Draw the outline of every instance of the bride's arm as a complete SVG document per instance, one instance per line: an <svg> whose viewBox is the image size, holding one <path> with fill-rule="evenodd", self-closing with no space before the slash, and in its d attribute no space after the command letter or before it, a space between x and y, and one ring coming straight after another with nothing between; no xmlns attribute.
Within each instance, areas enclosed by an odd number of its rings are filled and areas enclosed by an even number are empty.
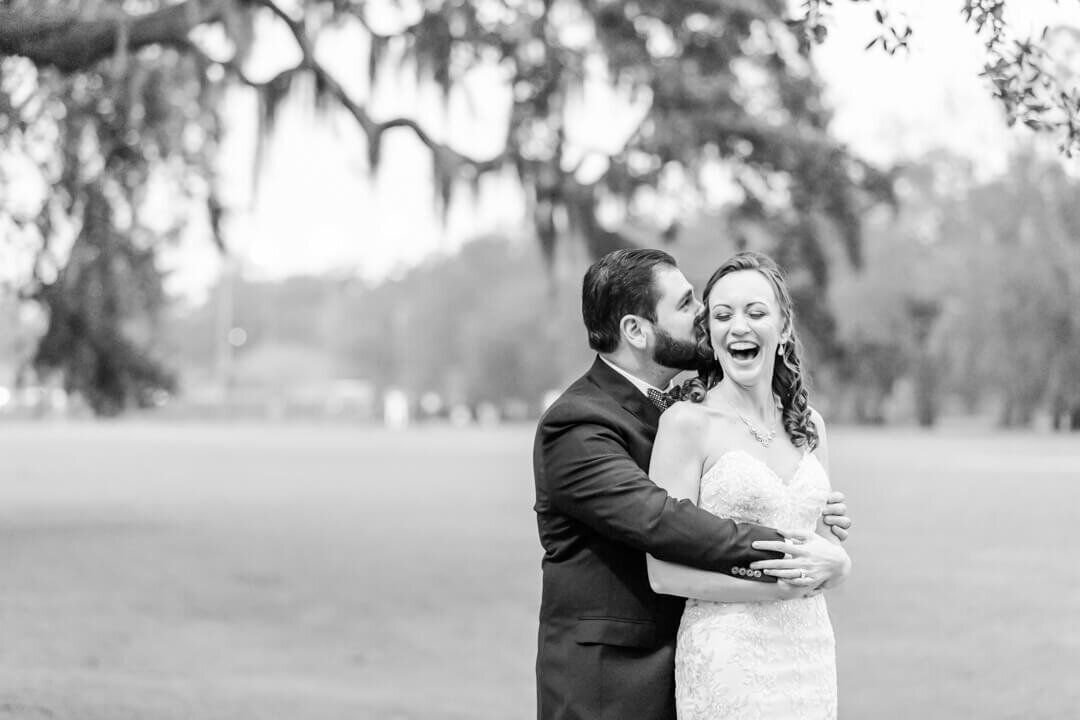
<svg viewBox="0 0 1080 720"><path fill-rule="evenodd" d="M737 603L748 602L767 602L798 598L808 594L808 588L801 588L785 582L770 584L748 582L723 574L700 570L659 560L648 554L647 561L651 589L656 593L716 602Z"/></svg>
<svg viewBox="0 0 1080 720"><path fill-rule="evenodd" d="M649 469L650 478L673 497L697 503L705 454L703 449L707 418L702 410L688 402L681 402L674 405L662 415L655 441ZM647 554L647 565L651 588L657 593L720 602L757 602L787 599L804 595L807 589L794 587L787 583L771 583L749 582L726 574L701 570L660 560Z"/></svg>

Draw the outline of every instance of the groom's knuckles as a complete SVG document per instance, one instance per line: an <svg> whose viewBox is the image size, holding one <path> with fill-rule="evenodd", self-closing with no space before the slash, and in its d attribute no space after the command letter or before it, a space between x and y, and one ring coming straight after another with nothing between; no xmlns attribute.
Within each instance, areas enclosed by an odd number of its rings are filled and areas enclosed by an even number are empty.
<svg viewBox="0 0 1080 720"><path fill-rule="evenodd" d="M779 569L791 569L797 567L796 561L792 558L785 558L787 559L756 561L749 566L753 569L770 569L774 570Z"/></svg>
<svg viewBox="0 0 1080 720"><path fill-rule="evenodd" d="M757 541L753 543L753 547L758 550L772 551L786 554L795 555L805 552L800 546L780 541Z"/></svg>
<svg viewBox="0 0 1080 720"><path fill-rule="evenodd" d="M753 549L780 552L788 552L793 546L792 544L785 541L765 540L759 540L752 543Z"/></svg>

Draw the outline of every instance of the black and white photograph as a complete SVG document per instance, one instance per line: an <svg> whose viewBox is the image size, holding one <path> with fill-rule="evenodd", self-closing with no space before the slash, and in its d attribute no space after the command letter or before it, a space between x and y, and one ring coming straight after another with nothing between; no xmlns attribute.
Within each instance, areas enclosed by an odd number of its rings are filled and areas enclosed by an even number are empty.
<svg viewBox="0 0 1080 720"><path fill-rule="evenodd" d="M0 720L1064 720L1080 715L1080 130L1080 1L1069 0L0 0Z"/></svg>

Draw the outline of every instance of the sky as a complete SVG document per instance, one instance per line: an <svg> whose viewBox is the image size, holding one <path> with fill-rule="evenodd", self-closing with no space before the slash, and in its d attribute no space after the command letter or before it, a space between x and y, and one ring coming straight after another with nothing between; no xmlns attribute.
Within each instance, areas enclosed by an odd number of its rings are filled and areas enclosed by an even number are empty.
<svg viewBox="0 0 1080 720"><path fill-rule="evenodd" d="M434 209L429 155L407 130L387 134L382 167L374 178L367 172L365 145L351 117L316 117L305 102L285 106L267 148L257 190L253 191L252 162L256 133L254 94L238 89L229 99L229 132L222 160L226 204L232 209L225 229L237 270L246 277L263 279L324 272L356 275L375 282L436 253L452 252L468 239L490 231L520 235L523 199L508 177L488 180L477 203L463 195L453 206L445 227ZM907 2L861 3L837 2L831 14L829 39L815 51L815 61L826 86L826 101L835 110L833 133L865 158L884 163L943 148L971 158L982 173L1000 173L1009 149L1028 135L1027 130L1009 130L984 81L977 77L982 61L980 43L960 18L960 0L911 0ZM509 105L494 69L471 76L465 92L453 94L447 111L442 108L437 92L397 77L379 85L369 104L379 119L401 114L416 117L459 150L482 158L496 154ZM206 228L196 224L182 246L167 259L172 268L171 291L196 299L216 280L223 262L206 239ZM366 48L347 32L320 38L320 58L358 100L370 92L364 71ZM1010 25L1037 33L1045 22L1080 26L1080 3L1026 0L1010 3ZM863 48L877 33L872 11L881 4L896 14L901 6L914 30L910 52L891 55ZM633 123L632 113L612 112L610 98L600 98L577 110L583 143L601 145L620 133L614 122ZM290 39L281 27L264 27L250 64L253 75L266 77L295 62Z"/></svg>

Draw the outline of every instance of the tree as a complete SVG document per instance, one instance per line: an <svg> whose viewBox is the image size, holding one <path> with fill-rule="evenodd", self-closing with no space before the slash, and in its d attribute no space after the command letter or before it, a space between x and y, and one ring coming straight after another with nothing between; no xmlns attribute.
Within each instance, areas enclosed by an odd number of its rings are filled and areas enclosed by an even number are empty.
<svg viewBox="0 0 1080 720"><path fill-rule="evenodd" d="M1056 426L1074 425L1071 418L1080 404L1080 330L1076 310L1080 305L1080 215L1077 211L1080 187L1058 163L1029 148L1015 153L1002 177L980 181L969 162L943 153L930 155L899 172L897 183L898 207L896 213L878 213L868 219L866 233L867 259L864 271L838 279L832 301L841 340L849 352L839 369L857 419L884 421L884 400L909 386L915 419L929 425L948 402L957 401L966 412L994 411L1003 426L1028 426L1039 411L1049 411Z"/></svg>
<svg viewBox="0 0 1080 720"><path fill-rule="evenodd" d="M943 316L940 331L951 339L947 346L956 372L955 384L971 386L969 392L1000 399L1000 421L1003 426L1027 426L1038 409L1051 409L1058 424L1080 406L1080 368L1075 360L1080 353L1080 327L1075 309L1080 306L1080 215L1076 209L1080 196L1080 185L1058 165L1039 158L1034 152L1014 155L1007 171L1001 178L975 186L954 218L954 231L944 238L950 262L952 312Z"/></svg>
<svg viewBox="0 0 1080 720"><path fill-rule="evenodd" d="M37 71L26 63L10 59L0 62L0 134L6 147L37 165L39 177L0 174L0 193L9 198L17 186L38 180L44 188L37 203L26 207L0 202L0 219L10 240L32 250L33 258L21 289L23 297L37 302L47 311L48 325L33 357L33 365L42 373L60 369L67 389L80 392L98 414L114 414L130 404L147 404L155 390L171 388L172 380L154 349L154 321L164 299L156 259L159 248L177 236L184 226L183 197L196 194L194 185L210 176L216 126L214 87L199 84L191 62L177 54L160 54L150 62L116 60L73 75ZM155 191L177 199L173 218L150 202ZM0 25L8 31L7 18Z"/></svg>
<svg viewBox="0 0 1080 720"><path fill-rule="evenodd" d="M901 399L904 407L910 405L915 419L926 426L934 422L940 395L939 383L943 375L949 376L936 331L940 307L949 285L942 258L943 220L956 214L957 195L968 192L968 184L974 184L970 164L948 155L935 155L897 170L896 183L897 207L881 208L867 216L865 224L865 264L859 272L844 272L834 285L829 304L838 324L838 335L846 353L834 366L833 398L840 405L831 411L832 416L847 415L861 423L883 424L889 420L888 403ZM896 396L910 385L913 392L910 398Z"/></svg>
<svg viewBox="0 0 1080 720"><path fill-rule="evenodd" d="M560 238L579 236L593 257L628 243L628 238L599 221L598 206L615 205L631 219L643 197L707 195L709 170L724 165L742 197L741 214L748 233L760 225L788 240L777 250L783 264L804 270L806 279L795 287L806 317L818 327L826 353L836 351L830 316L822 300L829 281L828 238L839 238L850 262L859 262L859 217L867 201L889 197L889 178L832 140L809 50L826 32L822 11L832 0L806 0L803 15L791 18L786 0L697 0L675 3L658 0L462 1L386 5L357 0L312 0L291 8L271 0L6 0L0 8L0 85L0 137L36 160L48 190L40 206L29 213L0 209L37 252L26 294L50 310L50 330L75 311L87 332L51 332L66 343L59 355L79 358L80 367L55 362L56 352L37 356L39 368L62 367L69 388L87 394L102 413L139 401L148 388L167 383L146 345L134 343L125 325L152 325L154 303L124 302L89 322L92 304L77 294L95 286L68 279L82 273L83 253L64 253L64 238L77 236L97 196L110 206L101 216L112 240L97 251L145 255L126 272L98 274L115 299L138 287L156 297L161 283L153 261L159 241L179 228L150 228L145 187L152 178L170 184L188 207L201 203L219 244L222 213L213 170L222 89L233 84L258 92L264 131L269 132L279 105L308 84L317 108L349 115L366 138L371 171L377 172L387 132L409 132L430 151L440 207L488 174L512 170L527 193L537 241L549 266ZM503 71L510 108L502 149L491 157L470 157L440 140L418 117L380 118L367 98L354 98L318 58L318 34L333 27L351 30L370 48L367 72L373 85L385 80L387 65L402 64L449 95L481 64ZM962 5L975 28L992 32L990 76L1011 114L1039 128L1052 128L1026 90L1031 69L1048 76L1033 43L1008 56L1000 2L967 0ZM640 113L638 125L612 148L584 147L576 141L568 110L598 82L624 98L629 112ZM297 44L300 62L265 81L250 77L246 62L260 14L283 24ZM893 52L911 36L880 15L882 47ZM214 26L222 30L229 52L197 39L197 30ZM679 223L672 217L663 237L677 238Z"/></svg>

